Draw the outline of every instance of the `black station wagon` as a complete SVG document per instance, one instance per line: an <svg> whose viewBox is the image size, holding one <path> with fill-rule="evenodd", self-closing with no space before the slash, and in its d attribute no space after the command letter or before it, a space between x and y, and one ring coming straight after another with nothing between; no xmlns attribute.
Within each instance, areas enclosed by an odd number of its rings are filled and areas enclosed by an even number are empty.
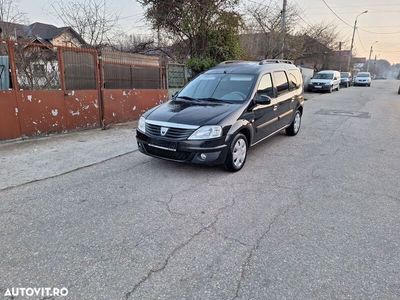
<svg viewBox="0 0 400 300"><path fill-rule="evenodd" d="M238 171L244 166L247 156L248 148L285 129L287 135L294 136L299 132L304 102L302 77L298 68L288 61L274 60L264 60L260 62L234 61L225 62L200 75L190 82L169 101L149 110L140 118L137 130L137 139L139 150L148 155L159 158L180 162L187 162L196 164L223 165L230 171Z"/></svg>

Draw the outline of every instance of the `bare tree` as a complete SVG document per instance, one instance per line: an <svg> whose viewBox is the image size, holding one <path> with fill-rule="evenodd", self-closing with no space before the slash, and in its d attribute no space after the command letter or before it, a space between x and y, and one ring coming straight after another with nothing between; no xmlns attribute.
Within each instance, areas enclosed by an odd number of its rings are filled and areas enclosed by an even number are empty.
<svg viewBox="0 0 400 300"><path fill-rule="evenodd" d="M242 40L242 44L247 46L246 52L251 54L249 55L258 57L256 58L261 58L260 56L267 58L278 58L282 53L282 40L284 35L293 34L296 28L296 25L299 19L299 12L296 6L290 5L287 7L286 16L286 28L285 32L282 32L281 23L282 25L282 11L280 5L280 3L275 0L270 0L263 3L256 4L252 3L246 8L246 13L247 17L246 24L246 34L242 36L242 39L251 39L255 37L257 39L255 47L249 40Z"/></svg>
<svg viewBox="0 0 400 300"><path fill-rule="evenodd" d="M338 35L335 27L330 24L323 23L304 26L305 21L302 17L301 10L295 6L288 6L286 16L286 30L282 33L281 23L282 19L281 2L276 0L270 0L266 3L249 5L246 10L247 15L246 26L246 32L241 35L241 44L245 48L245 52L250 59L272 58L279 58L284 50L286 59L301 61L307 61L311 60L319 66L329 65L329 59L332 58L332 51L335 47ZM281 48L283 36L285 35L285 49Z"/></svg>
<svg viewBox="0 0 400 300"><path fill-rule="evenodd" d="M131 35L124 34L122 33L110 43L112 48L119 51L133 53L145 53L156 48L155 41L153 37L145 35L129 34Z"/></svg>
<svg viewBox="0 0 400 300"><path fill-rule="evenodd" d="M315 40L326 47L330 49L334 49L336 45L338 39L338 35L337 28L331 24L321 23L312 26L303 31L303 35L305 35Z"/></svg>
<svg viewBox="0 0 400 300"><path fill-rule="evenodd" d="M14 34L11 29L14 28L11 23L16 23L23 22L25 17L25 14L20 11L17 5L15 0L0 0L0 37L6 38Z"/></svg>
<svg viewBox="0 0 400 300"><path fill-rule="evenodd" d="M90 45L95 47L100 46L109 40L119 20L119 16L111 11L108 7L106 0L73 0L71 1L57 1L57 3L52 4L52 8L58 18L67 26L72 28Z"/></svg>

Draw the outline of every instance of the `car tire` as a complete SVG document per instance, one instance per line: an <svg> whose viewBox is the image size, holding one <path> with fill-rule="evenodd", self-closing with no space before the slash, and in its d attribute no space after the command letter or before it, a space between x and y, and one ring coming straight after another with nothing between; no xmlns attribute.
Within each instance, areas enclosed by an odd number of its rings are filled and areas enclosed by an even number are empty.
<svg viewBox="0 0 400 300"><path fill-rule="evenodd" d="M331 86L328 92L331 93L333 92L333 86Z"/></svg>
<svg viewBox="0 0 400 300"><path fill-rule="evenodd" d="M286 128L286 135L290 136L294 136L297 135L300 129L301 125L301 120L302 114L298 109L296 112L293 120L289 127Z"/></svg>
<svg viewBox="0 0 400 300"><path fill-rule="evenodd" d="M398 93L400 96L400 88L399 86Z"/></svg>
<svg viewBox="0 0 400 300"><path fill-rule="evenodd" d="M230 145L228 154L224 164L225 169L232 172L236 172L242 169L245 164L247 156L248 147L248 143L247 139L245 135L241 133L238 133L233 139Z"/></svg>
<svg viewBox="0 0 400 300"><path fill-rule="evenodd" d="M337 91L341 90L340 89L340 86L338 86L336 90Z"/></svg>

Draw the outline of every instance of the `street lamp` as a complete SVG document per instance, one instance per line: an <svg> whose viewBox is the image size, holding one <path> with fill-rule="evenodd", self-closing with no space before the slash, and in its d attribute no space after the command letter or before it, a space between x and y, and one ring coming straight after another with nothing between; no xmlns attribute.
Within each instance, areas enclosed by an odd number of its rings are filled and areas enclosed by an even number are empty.
<svg viewBox="0 0 400 300"><path fill-rule="evenodd" d="M374 45L380 41L375 41L371 46L370 50L369 57L367 65L367 72L369 71L371 56L372 56L373 48Z"/></svg>
<svg viewBox="0 0 400 300"><path fill-rule="evenodd" d="M352 40L351 42L350 55L348 59L348 70L351 71L350 68L352 60L353 47L354 45L355 32L357 28L357 25L358 17L364 14L368 13L368 10L367 10L357 15L357 16L355 20L353 31Z"/></svg>

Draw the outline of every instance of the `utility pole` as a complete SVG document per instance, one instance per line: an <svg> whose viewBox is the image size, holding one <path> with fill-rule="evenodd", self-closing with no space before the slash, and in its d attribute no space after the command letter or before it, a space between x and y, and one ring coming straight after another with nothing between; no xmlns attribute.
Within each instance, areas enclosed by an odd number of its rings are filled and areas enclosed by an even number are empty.
<svg viewBox="0 0 400 300"><path fill-rule="evenodd" d="M353 50L355 35L355 34L357 27L358 17L364 14L368 13L368 10L367 10L358 15L355 20L353 31L351 45L350 52L348 60L348 64L347 68L349 72L353 71L351 69L352 58Z"/></svg>
<svg viewBox="0 0 400 300"><path fill-rule="evenodd" d="M282 22L281 26L283 27L281 28L282 34L282 47L281 58L284 59L285 57L285 48L286 30L286 16L287 4L287 0L283 0L282 18Z"/></svg>
<svg viewBox="0 0 400 300"><path fill-rule="evenodd" d="M157 29L157 47L160 48L161 46L161 37L160 30L160 26L158 26Z"/></svg>
<svg viewBox="0 0 400 300"><path fill-rule="evenodd" d="M367 72L369 71L370 63L373 50L373 45L379 42L377 41L375 41L371 46L370 50L369 57L367 65Z"/></svg>

